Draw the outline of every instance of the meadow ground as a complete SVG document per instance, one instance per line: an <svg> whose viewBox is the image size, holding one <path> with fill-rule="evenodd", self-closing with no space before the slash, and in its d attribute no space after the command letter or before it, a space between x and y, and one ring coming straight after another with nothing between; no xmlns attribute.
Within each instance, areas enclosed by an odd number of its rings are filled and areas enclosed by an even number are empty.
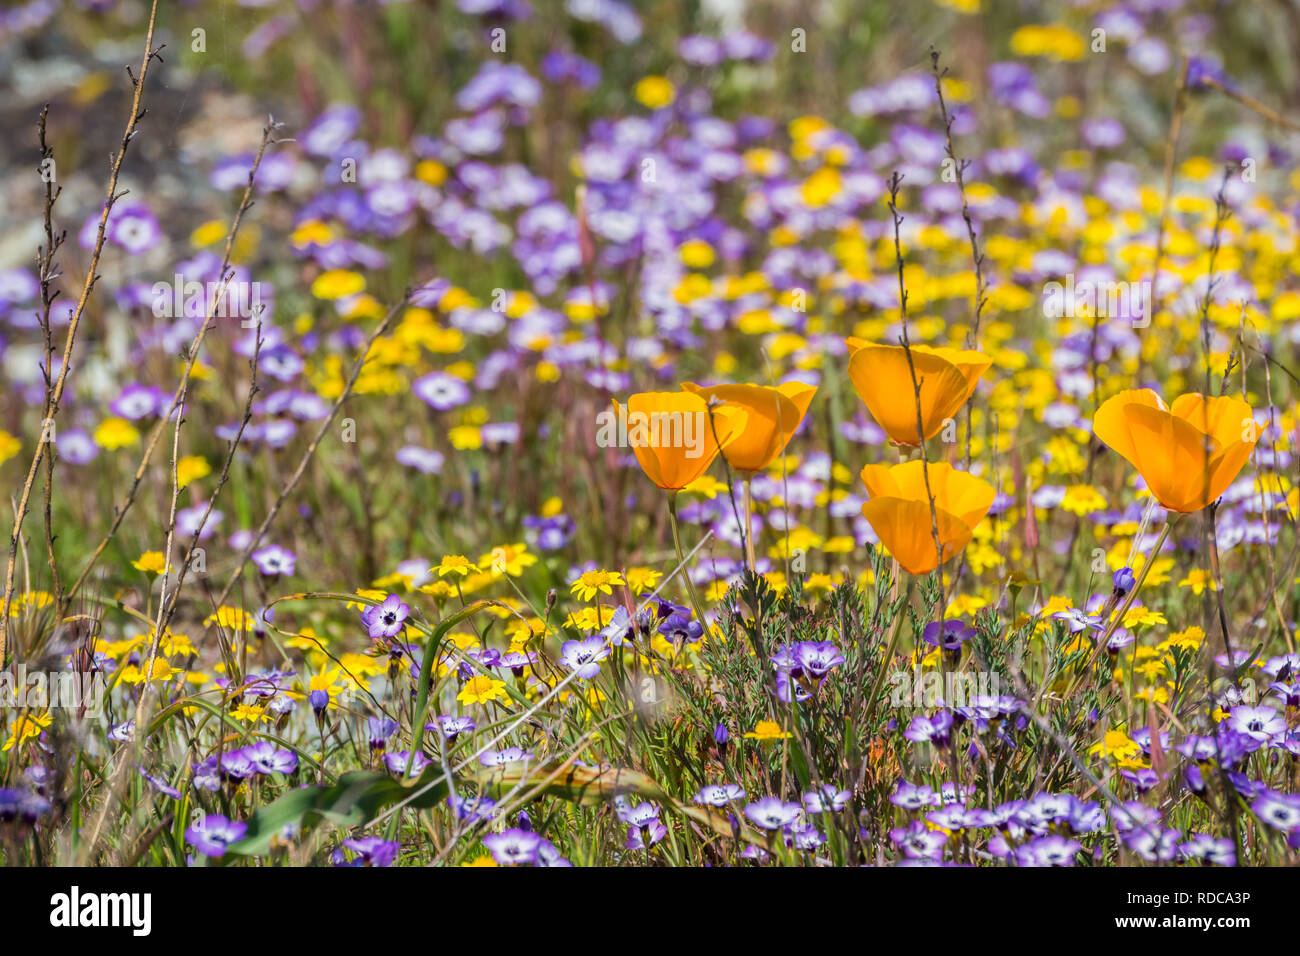
<svg viewBox="0 0 1300 956"><path fill-rule="evenodd" d="M7 491L0 669L0 858L6 865L211 866L1257 866L1300 860L1300 545L1298 148L1300 29L1291 3L736 2L669 0L193 0L31 0L0 9L0 479Z"/></svg>

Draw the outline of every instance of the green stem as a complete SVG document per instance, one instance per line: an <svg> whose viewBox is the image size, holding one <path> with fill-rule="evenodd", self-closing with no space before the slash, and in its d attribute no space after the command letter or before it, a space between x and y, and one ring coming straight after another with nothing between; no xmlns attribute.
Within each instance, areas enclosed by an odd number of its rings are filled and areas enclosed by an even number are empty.
<svg viewBox="0 0 1300 956"><path fill-rule="evenodd" d="M702 607L689 574L689 570L685 565L685 559L680 537L677 513L677 490L670 490L668 494L668 508L672 533L678 564L679 571L684 579L691 603L701 627L707 631L707 623L703 614Z"/></svg>

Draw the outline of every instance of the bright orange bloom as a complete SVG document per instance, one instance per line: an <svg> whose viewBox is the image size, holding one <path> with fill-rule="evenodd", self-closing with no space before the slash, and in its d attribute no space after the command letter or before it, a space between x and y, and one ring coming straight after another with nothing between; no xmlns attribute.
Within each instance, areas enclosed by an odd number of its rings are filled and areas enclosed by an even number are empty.
<svg viewBox="0 0 1300 956"><path fill-rule="evenodd" d="M682 385L682 389L708 400L715 399L723 403L722 407L740 407L749 414L743 432L724 449L724 456L731 467L741 471L758 471L768 466L784 449L806 414L818 387L796 382L788 382L776 387L744 384L728 384L704 388L688 382Z"/></svg>
<svg viewBox="0 0 1300 956"><path fill-rule="evenodd" d="M869 465L863 468L861 477L870 495L861 511L882 543L903 568L915 575L928 573L964 549L995 499L995 489L981 479L942 462L927 465L919 459L891 466ZM926 470L934 504L942 555L937 553L933 533L934 525L926 483Z"/></svg>
<svg viewBox="0 0 1300 956"><path fill-rule="evenodd" d="M618 423L617 439L601 430L597 440L603 445L613 443L630 446L646 475L662 489L678 491L701 476L721 451L739 437L749 416L743 408L722 406L711 410L705 400L697 395L684 391L638 393L630 396L626 408L614 400Z"/></svg>
<svg viewBox="0 0 1300 956"><path fill-rule="evenodd" d="M1136 468L1154 497L1168 510L1185 513L1201 510L1221 496L1245 465L1259 437L1250 405L1238 397L1224 396L1207 398L1198 392L1180 395L1169 408L1152 389L1126 390L1104 402L1093 417L1094 434Z"/></svg>
<svg viewBox="0 0 1300 956"><path fill-rule="evenodd" d="M845 340L850 350L849 375L860 397L876 422L897 445L916 445L937 433L973 394L980 378L993 362L989 357L975 350L962 350L945 347L911 346L912 359L919 388L923 434L918 440L916 392L905 349L901 346L873 344L854 337Z"/></svg>

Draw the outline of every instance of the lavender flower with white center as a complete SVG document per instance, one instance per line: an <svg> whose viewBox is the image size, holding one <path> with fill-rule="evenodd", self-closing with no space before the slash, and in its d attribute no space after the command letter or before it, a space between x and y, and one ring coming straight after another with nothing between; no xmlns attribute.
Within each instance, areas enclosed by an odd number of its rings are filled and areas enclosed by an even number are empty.
<svg viewBox="0 0 1300 956"><path fill-rule="evenodd" d="M744 789L734 784L713 784L702 787L693 798L694 802L710 806L722 807L733 801L738 801L744 799L746 795Z"/></svg>
<svg viewBox="0 0 1300 956"><path fill-rule="evenodd" d="M1129 850L1147 862L1164 862L1176 859L1178 852L1178 846L1181 835L1180 831L1158 827L1151 827L1146 829L1133 831L1123 836L1124 844Z"/></svg>
<svg viewBox="0 0 1300 956"><path fill-rule="evenodd" d="M402 844L394 841L388 841L376 836L345 839L341 845L359 855L351 862L351 866L380 867L392 866Z"/></svg>
<svg viewBox="0 0 1300 956"><path fill-rule="evenodd" d="M1268 743L1277 739L1286 732L1286 721L1278 711L1266 705L1252 706L1239 706L1233 708L1226 721L1229 727L1258 741Z"/></svg>
<svg viewBox="0 0 1300 956"><path fill-rule="evenodd" d="M801 642L794 648L794 659L797 666L817 680L821 680L834 668L843 664L846 660L833 642Z"/></svg>
<svg viewBox="0 0 1300 956"><path fill-rule="evenodd" d="M924 641L931 646L942 649L949 657L960 656L961 650L965 643L975 636L975 629L966 625L960 620L944 620L942 635L940 633L940 626L938 621L927 624L922 635Z"/></svg>
<svg viewBox="0 0 1300 956"><path fill-rule="evenodd" d="M659 818L661 811L659 807L649 802L643 802L634 806L625 804L616 807L616 813L619 819L630 826L637 827L648 826Z"/></svg>
<svg viewBox="0 0 1300 956"><path fill-rule="evenodd" d="M218 761L215 755L192 766L192 783L198 789L214 792L220 789L221 779L218 770Z"/></svg>
<svg viewBox="0 0 1300 956"><path fill-rule="evenodd" d="M909 859L939 859L948 837L942 832L930 828L918 820L913 820L905 827L895 828L890 831L890 838Z"/></svg>
<svg viewBox="0 0 1300 956"><path fill-rule="evenodd" d="M1018 865L1030 867L1073 866L1076 856L1082 847L1077 841L1054 834L1039 837L1017 848L1015 854Z"/></svg>
<svg viewBox="0 0 1300 956"><path fill-rule="evenodd" d="M604 645L606 643L611 647L621 647L631 631L633 626L632 619L625 607L619 606L615 610L609 623L596 633Z"/></svg>
<svg viewBox="0 0 1300 956"><path fill-rule="evenodd" d="M802 851L813 851L826 844L826 836L811 823L805 822L790 824L783 832L783 838L786 845Z"/></svg>
<svg viewBox="0 0 1300 956"><path fill-rule="evenodd" d="M206 540L216 533L216 529L224 518L223 512L214 508L208 513L206 504L198 504L189 508L181 509L176 513L176 530L181 536L193 538L197 535L200 541ZM204 514L208 514L204 522Z"/></svg>
<svg viewBox="0 0 1300 956"><path fill-rule="evenodd" d="M600 636L596 635L580 640L572 640L562 643L559 659L561 665L574 672L579 679L590 680L600 673L600 662L608 657L610 651Z"/></svg>
<svg viewBox="0 0 1300 956"><path fill-rule="evenodd" d="M1112 824L1118 832L1125 833L1138 829L1156 830L1162 821L1161 812L1157 808L1147 807L1138 801L1134 800L1126 802L1118 807L1111 807L1109 812Z"/></svg>
<svg viewBox="0 0 1300 956"><path fill-rule="evenodd" d="M398 723L390 718L372 715L367 718L367 725L370 751L382 751L386 748L387 741L398 729Z"/></svg>
<svg viewBox="0 0 1300 956"><path fill-rule="evenodd" d="M412 385L412 391L417 397L436 410L445 411L464 405L471 399L470 389L462 380L446 372L432 372L416 380Z"/></svg>
<svg viewBox="0 0 1300 956"><path fill-rule="evenodd" d="M476 727L475 721L471 717L448 715L439 716L439 724L442 733L446 738L448 742L454 742L460 734L472 732ZM432 729L432 725L427 725L425 729Z"/></svg>
<svg viewBox="0 0 1300 956"><path fill-rule="evenodd" d="M1120 770L1120 775L1131 782L1139 793L1146 793L1156 786L1161 780L1154 770L1147 768L1130 769L1125 768Z"/></svg>
<svg viewBox="0 0 1300 956"><path fill-rule="evenodd" d="M1218 754L1218 745L1214 737L1189 734L1184 740L1179 743L1175 749L1181 754L1191 760L1201 763L1209 762Z"/></svg>
<svg viewBox="0 0 1300 956"><path fill-rule="evenodd" d="M809 813L816 814L827 812L839 812L846 806L851 795L848 790L841 790L830 784L824 784L820 789L808 792L802 795L803 808Z"/></svg>
<svg viewBox="0 0 1300 956"><path fill-rule="evenodd" d="M174 799L180 799L181 795L180 791L173 787L163 778L149 773L143 768L138 768L140 775L156 790L165 795Z"/></svg>
<svg viewBox="0 0 1300 956"><path fill-rule="evenodd" d="M1104 626L1099 615L1088 615L1082 609L1071 608L1052 613L1051 618L1065 622L1069 633L1074 634L1090 629L1096 631L1102 630Z"/></svg>
<svg viewBox="0 0 1300 956"><path fill-rule="evenodd" d="M361 614L361 622L367 629L369 636L373 639L393 638L403 630L405 621L410 613L410 608L397 595L389 594L381 604L368 606Z"/></svg>
<svg viewBox="0 0 1300 956"><path fill-rule="evenodd" d="M185 832L186 840L200 853L208 857L219 858L225 854L227 846L242 839L247 831L247 823L231 821L221 814L211 814L192 824Z"/></svg>
<svg viewBox="0 0 1300 956"><path fill-rule="evenodd" d="M1236 866L1235 846L1231 838L1216 838L1209 834L1201 833L1190 833L1187 841L1179 844L1178 849L1182 856L1189 859L1199 859L1212 864L1224 866Z"/></svg>
<svg viewBox="0 0 1300 956"><path fill-rule="evenodd" d="M110 218L107 238L133 255L145 252L157 245L163 238L161 227L151 211L141 203L132 204L115 207Z"/></svg>
<svg viewBox="0 0 1300 956"><path fill-rule="evenodd" d="M298 757L293 751L277 748L270 741L260 740L246 746L243 751L256 773L264 774L278 773L287 775L294 772L298 765Z"/></svg>
<svg viewBox="0 0 1300 956"><path fill-rule="evenodd" d="M1067 821L1070 828L1075 834L1098 832L1106 828L1107 820L1105 812L1099 803L1081 801L1075 798L1072 805Z"/></svg>
<svg viewBox="0 0 1300 956"><path fill-rule="evenodd" d="M387 770L391 773L401 775L406 774L408 761L410 764L410 776L414 777L419 775L430 762L422 752L416 751L413 758L410 751L398 751L385 754L384 763Z"/></svg>
<svg viewBox="0 0 1300 956"><path fill-rule="evenodd" d="M949 736L953 722L952 714L947 711L940 711L932 717L928 718L922 715L918 715L913 718L904 734L907 739L920 743L931 743L940 748L946 747L949 742Z"/></svg>
<svg viewBox="0 0 1300 956"><path fill-rule="evenodd" d="M479 760L482 766L489 767L501 766L533 759L533 754L518 747L509 747L494 751L486 751L479 755Z"/></svg>
<svg viewBox="0 0 1300 956"><path fill-rule="evenodd" d="M483 842L499 865L509 865L530 864L535 862L542 838L534 832L511 828L497 834L491 834L483 838Z"/></svg>
<svg viewBox="0 0 1300 956"><path fill-rule="evenodd" d="M168 406L169 398L160 387L131 384L125 388L110 405L110 410L118 417L134 421L144 418L161 415Z"/></svg>
<svg viewBox="0 0 1300 956"><path fill-rule="evenodd" d="M744 809L744 814L761 827L770 830L780 829L795 821L803 810L799 804L785 802L775 796L769 796L750 803Z"/></svg>
<svg viewBox="0 0 1300 956"><path fill-rule="evenodd" d="M425 474L440 474L445 462L445 457L441 452L412 445L407 445L398 450L395 457L399 463L417 470Z"/></svg>
<svg viewBox="0 0 1300 956"><path fill-rule="evenodd" d="M574 865L562 855L557 847L550 841L543 838L538 845L534 865L540 867L571 867Z"/></svg>
<svg viewBox="0 0 1300 956"><path fill-rule="evenodd" d="M661 821L655 819L643 827L630 826L624 846L631 850L640 850L647 849L661 841L667 835L667 828Z"/></svg>
<svg viewBox="0 0 1300 956"><path fill-rule="evenodd" d="M295 569L296 555L292 552L278 545L272 544L258 549L251 554L251 559L257 566L263 575L270 576L292 575Z"/></svg>
<svg viewBox="0 0 1300 956"><path fill-rule="evenodd" d="M788 671L778 671L775 678L776 697L784 703L808 701L812 696L812 690L805 684L793 678Z"/></svg>
<svg viewBox="0 0 1300 956"><path fill-rule="evenodd" d="M1060 820L1068 818L1074 807L1074 798L1068 794L1058 794L1042 793L1035 796L1024 805L1017 817L1018 822L1034 830L1046 827Z"/></svg>
<svg viewBox="0 0 1300 956"><path fill-rule="evenodd" d="M526 669L534 664L537 656L534 652L509 651L499 657L499 665L510 669L515 678L523 678Z"/></svg>
<svg viewBox="0 0 1300 956"><path fill-rule="evenodd" d="M1263 788L1251 805L1252 810L1258 818L1271 827L1289 833L1300 831L1300 794L1286 794Z"/></svg>
<svg viewBox="0 0 1300 956"><path fill-rule="evenodd" d="M973 817L966 807L960 803L952 803L926 814L926 820L942 829L950 831L958 831L978 823L980 816Z"/></svg>
<svg viewBox="0 0 1300 956"><path fill-rule="evenodd" d="M221 755L220 765L222 777L229 780L241 780L253 775L256 771L253 762L243 748L227 752Z"/></svg>
<svg viewBox="0 0 1300 956"><path fill-rule="evenodd" d="M889 798L891 803L904 809L913 810L936 805L937 801L933 789L926 785L917 785L900 779L893 794Z"/></svg>
<svg viewBox="0 0 1300 956"><path fill-rule="evenodd" d="M488 797L480 795L452 795L447 798L447 802L459 821L478 822L491 820L495 816L496 801Z"/></svg>

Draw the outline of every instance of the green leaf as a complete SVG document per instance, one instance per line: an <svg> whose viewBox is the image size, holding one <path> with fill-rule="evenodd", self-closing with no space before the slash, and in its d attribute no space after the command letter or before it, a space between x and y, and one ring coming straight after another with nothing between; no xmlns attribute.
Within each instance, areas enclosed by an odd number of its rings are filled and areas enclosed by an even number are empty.
<svg viewBox="0 0 1300 956"><path fill-rule="evenodd" d="M298 824L304 832L322 820L341 827L359 826L374 818L386 807L411 798L407 806L416 809L425 809L443 801L447 792L447 780L442 767L429 766L419 778L405 784L384 773L372 771L358 771L342 775L334 785L304 787L287 793L271 804L257 811L249 818L247 836L227 848L227 853L239 856L255 856L269 853L271 842L287 825Z"/></svg>

